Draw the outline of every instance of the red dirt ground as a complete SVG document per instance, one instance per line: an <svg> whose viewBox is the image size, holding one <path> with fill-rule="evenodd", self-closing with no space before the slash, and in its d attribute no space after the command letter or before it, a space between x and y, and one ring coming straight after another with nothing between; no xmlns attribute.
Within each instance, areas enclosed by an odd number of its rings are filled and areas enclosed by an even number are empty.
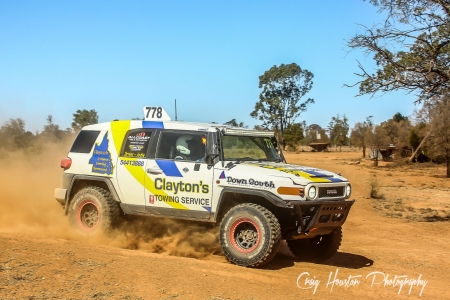
<svg viewBox="0 0 450 300"><path fill-rule="evenodd" d="M344 237L339 253L321 265L294 259L284 243L276 258L268 265L259 269L242 268L228 263L219 250L216 231L193 223L158 219L134 221L126 231L118 231L110 236L83 238L71 230L61 207L53 198L53 189L60 186L59 160L66 154L59 149L48 153L31 159L16 154L0 160L0 299L257 299L450 299L450 222L450 180L443 177L445 170L434 165L396 165L392 163L383 163L376 169L369 160L362 160L360 152L290 153L286 155L288 162L322 168L341 173L351 181L356 202L343 228ZM371 189L378 187L379 200L370 198ZM422 280L411 287L406 281L404 287L398 284L406 280ZM350 278L353 285L345 286L343 281ZM318 284L315 292L313 283Z"/></svg>

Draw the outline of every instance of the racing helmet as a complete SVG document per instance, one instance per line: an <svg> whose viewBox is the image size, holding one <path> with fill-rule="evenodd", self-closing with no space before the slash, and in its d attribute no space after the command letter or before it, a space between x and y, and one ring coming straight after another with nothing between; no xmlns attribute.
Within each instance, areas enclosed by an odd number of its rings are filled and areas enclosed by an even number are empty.
<svg viewBox="0 0 450 300"><path fill-rule="evenodd" d="M190 155L191 151L189 150L188 143L191 139L192 141L192 136L190 135L182 135L177 139L176 144L176 148L178 152L184 155Z"/></svg>

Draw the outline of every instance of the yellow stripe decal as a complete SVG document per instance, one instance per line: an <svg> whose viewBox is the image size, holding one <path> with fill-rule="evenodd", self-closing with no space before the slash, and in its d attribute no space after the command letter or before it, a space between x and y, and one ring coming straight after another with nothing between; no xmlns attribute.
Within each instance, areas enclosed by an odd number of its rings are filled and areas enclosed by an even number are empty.
<svg viewBox="0 0 450 300"><path fill-rule="evenodd" d="M115 121L111 122L111 129L113 137L115 148L118 156L119 154L120 156L121 147L121 143L124 139L126 133L130 128L131 121Z"/></svg>
<svg viewBox="0 0 450 300"><path fill-rule="evenodd" d="M143 186L151 193L165 196L169 196L165 192L154 189L154 182L148 175L142 167L138 167L127 165L125 165L126 168L131 175ZM127 131L130 129L130 125L131 121L115 121L111 123L111 129L113 137L115 147L118 155L120 155L121 147L121 143L123 140ZM176 209L185 210L189 210L189 208L179 203L173 202L164 202ZM126 158L126 160L134 161L138 160L135 158Z"/></svg>
<svg viewBox="0 0 450 300"><path fill-rule="evenodd" d="M319 183L328 183L333 181L323 178L312 177L310 176L315 176L299 170L296 170L288 169L280 167L275 167L268 165L265 166L261 165L256 165L254 166L259 166L264 168L277 170L283 172L290 174L291 174Z"/></svg>

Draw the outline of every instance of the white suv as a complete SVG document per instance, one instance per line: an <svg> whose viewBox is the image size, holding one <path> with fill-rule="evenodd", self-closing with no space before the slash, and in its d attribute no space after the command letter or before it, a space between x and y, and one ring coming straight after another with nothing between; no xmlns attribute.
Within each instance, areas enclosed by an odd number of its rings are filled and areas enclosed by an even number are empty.
<svg viewBox="0 0 450 300"><path fill-rule="evenodd" d="M266 264L276 255L281 239L286 239L291 251L299 258L317 261L328 259L338 251L342 237L341 227L345 221L354 200L347 200L351 193L351 184L340 175L324 170L287 164L273 133L215 124L193 123L172 121L162 107L144 107L145 120L117 121L86 126L81 130L68 154L60 163L63 168L62 187L55 190L55 198L63 205L72 225L82 232L90 233L109 229L121 215L147 215L216 223L220 224L220 242L224 253L229 261L238 265L254 267Z"/></svg>

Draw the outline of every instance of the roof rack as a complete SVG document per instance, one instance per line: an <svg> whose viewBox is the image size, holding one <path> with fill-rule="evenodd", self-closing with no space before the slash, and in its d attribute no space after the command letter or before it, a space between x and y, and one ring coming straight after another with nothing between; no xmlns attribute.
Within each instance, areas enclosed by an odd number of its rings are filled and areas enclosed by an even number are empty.
<svg viewBox="0 0 450 300"><path fill-rule="evenodd" d="M245 136L253 136L268 137L272 137L274 136L274 132L270 131L260 131L247 129L241 128L227 128L223 129L223 134L226 135Z"/></svg>

